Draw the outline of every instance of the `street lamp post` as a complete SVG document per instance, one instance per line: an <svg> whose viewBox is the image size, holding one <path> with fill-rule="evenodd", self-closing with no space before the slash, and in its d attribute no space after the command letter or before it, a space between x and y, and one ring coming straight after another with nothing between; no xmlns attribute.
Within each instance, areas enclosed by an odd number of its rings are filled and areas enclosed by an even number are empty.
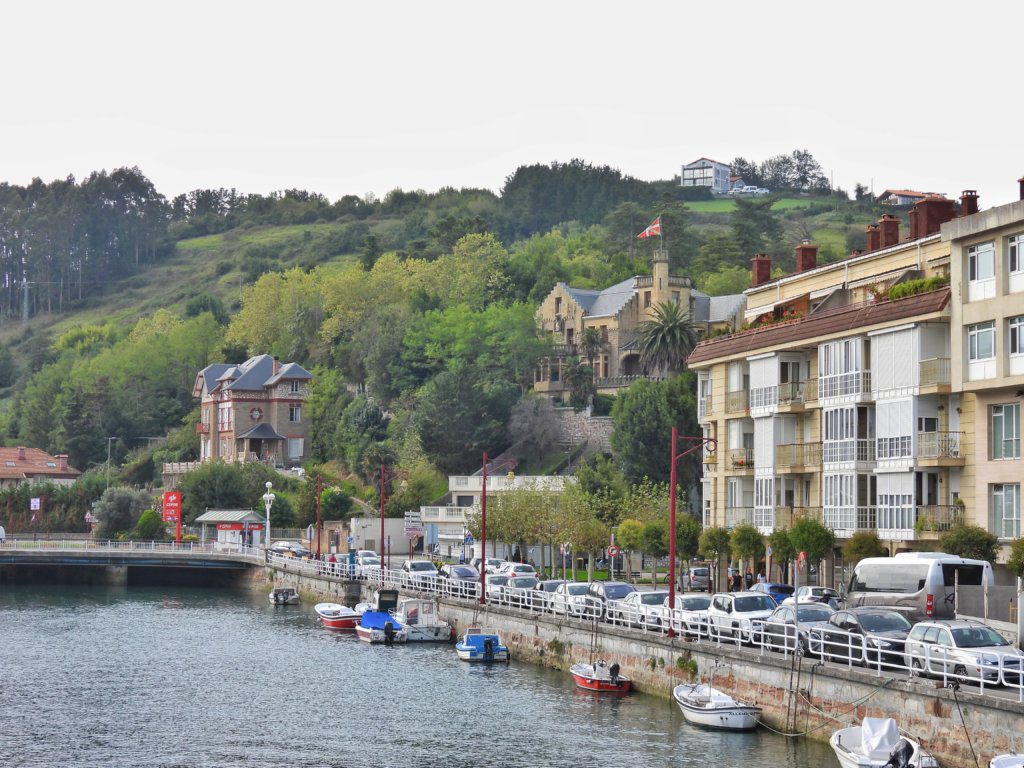
<svg viewBox="0 0 1024 768"><path fill-rule="evenodd" d="M270 519L271 508L276 497L272 492L272 482L268 481L265 483L266 492L262 497L265 506L266 516L266 528L264 546L267 560L269 560Z"/></svg>
<svg viewBox="0 0 1024 768"><path fill-rule="evenodd" d="M714 438L696 437L685 437L679 438L677 428L672 426L671 437L670 498L669 541L669 600L670 616L667 634L670 638L675 636L671 620L671 612L675 607L675 592L676 510L677 480L677 461L700 448L707 446L714 452L718 443ZM677 442L680 439L696 443L681 453L677 453Z"/></svg>

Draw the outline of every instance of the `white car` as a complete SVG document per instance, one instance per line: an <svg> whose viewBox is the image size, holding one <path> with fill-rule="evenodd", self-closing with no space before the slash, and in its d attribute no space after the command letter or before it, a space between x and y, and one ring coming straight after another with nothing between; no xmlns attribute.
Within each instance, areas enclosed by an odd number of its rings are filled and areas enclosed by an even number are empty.
<svg viewBox="0 0 1024 768"><path fill-rule="evenodd" d="M720 637L728 637L739 643L753 644L760 639L764 622L770 616L777 606L773 599L766 594L754 592L714 593L707 612L709 624L713 633Z"/></svg>
<svg viewBox="0 0 1024 768"><path fill-rule="evenodd" d="M680 629L685 635L693 637L708 637L708 619L707 612L711 602L711 595L705 594L676 594L676 604L675 627ZM668 598L666 598L659 611L658 617L661 625L667 626L669 622L669 615Z"/></svg>
<svg viewBox="0 0 1024 768"><path fill-rule="evenodd" d="M365 578L379 573L382 567L380 559L375 556L356 557L355 570L355 576L358 578ZM347 566L347 563L342 562L341 566Z"/></svg>
<svg viewBox="0 0 1024 768"><path fill-rule="evenodd" d="M436 586L437 582L438 572L436 568L432 562L428 560L406 560L402 566L402 584L416 588L430 588Z"/></svg>
<svg viewBox="0 0 1024 768"><path fill-rule="evenodd" d="M497 573L510 577L527 576L537 577L536 569L531 565L523 563L509 562L505 562Z"/></svg>
<svg viewBox="0 0 1024 768"><path fill-rule="evenodd" d="M1024 653L1014 647L997 632L981 622L966 620L921 621L912 628L905 643L906 662L915 674L951 675L963 682L979 682L982 678L991 683L1005 682L1013 686L1020 686L1024 664Z"/></svg>
<svg viewBox="0 0 1024 768"><path fill-rule="evenodd" d="M559 585L548 597L548 607L554 613L564 615L581 615L585 614L592 601L588 594L589 582L566 582Z"/></svg>
<svg viewBox="0 0 1024 768"><path fill-rule="evenodd" d="M494 601L501 601L505 584L509 581L509 577L502 574L492 574L486 576L485 587L485 592L487 599Z"/></svg>
<svg viewBox="0 0 1024 768"><path fill-rule="evenodd" d="M794 605L798 602L802 605L813 603L823 603L835 609L839 605L840 595L836 590L826 587L805 585L800 587L791 595L782 600L781 605Z"/></svg>
<svg viewBox="0 0 1024 768"><path fill-rule="evenodd" d="M379 559L381 557L376 552L369 550L356 550L356 556L357 560L360 558L366 557L375 558Z"/></svg>
<svg viewBox="0 0 1024 768"><path fill-rule="evenodd" d="M503 559L495 557L487 557L483 565L485 574L497 573L505 562ZM478 570L481 570L481 561L478 557L472 559L470 564Z"/></svg>
<svg viewBox="0 0 1024 768"><path fill-rule="evenodd" d="M606 605L607 617L609 621L644 627L649 626L654 627L661 626L662 620L662 609L668 598L668 592L664 590L654 590L650 591L633 591L620 600L609 600Z"/></svg>

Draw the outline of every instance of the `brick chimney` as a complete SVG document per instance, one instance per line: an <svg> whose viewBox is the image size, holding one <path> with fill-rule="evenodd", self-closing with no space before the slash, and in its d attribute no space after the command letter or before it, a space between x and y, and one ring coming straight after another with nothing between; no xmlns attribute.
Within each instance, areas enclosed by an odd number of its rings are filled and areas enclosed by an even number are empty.
<svg viewBox="0 0 1024 768"><path fill-rule="evenodd" d="M978 195L976 190L964 190L961 195L960 200L960 216L966 216L979 212Z"/></svg>
<svg viewBox="0 0 1024 768"><path fill-rule="evenodd" d="M919 211L915 205L909 212L910 236L910 240L915 240L921 237L920 230L920 218Z"/></svg>
<svg viewBox="0 0 1024 768"><path fill-rule="evenodd" d="M273 359L272 374L275 375L280 371L281 365L279 360L277 356L274 356Z"/></svg>
<svg viewBox="0 0 1024 768"><path fill-rule="evenodd" d="M898 244L899 240L899 218L890 214L884 214L879 221L879 226L881 233L880 244L880 248L887 248Z"/></svg>
<svg viewBox="0 0 1024 768"><path fill-rule="evenodd" d="M856 249L856 248L851 250L850 256L851 258L860 256L865 252L861 249Z"/></svg>
<svg viewBox="0 0 1024 768"><path fill-rule="evenodd" d="M942 224L953 219L956 214L956 202L942 197L931 197L922 200L915 204L914 208L917 212L918 228L917 237L924 237L938 233ZM975 204L977 199L975 195Z"/></svg>
<svg viewBox="0 0 1024 768"><path fill-rule="evenodd" d="M1022 177L1018 179L1019 189L1019 199L1024 201L1024 177Z"/></svg>
<svg viewBox="0 0 1024 768"><path fill-rule="evenodd" d="M796 256L796 271L801 272L813 269L817 266L816 260L818 247L811 243L809 239L805 239L795 248Z"/></svg>
<svg viewBox="0 0 1024 768"><path fill-rule="evenodd" d="M26 448L23 446L18 446L18 460L22 460L22 461L26 460Z"/></svg>
<svg viewBox="0 0 1024 768"><path fill-rule="evenodd" d="M755 255L752 260L752 287L757 287L770 281L771 277L771 258L766 254L761 253Z"/></svg>
<svg viewBox="0 0 1024 768"><path fill-rule="evenodd" d="M59 454L55 457L58 461L58 466L59 470L64 471L69 471L68 457L69 458L67 454Z"/></svg>
<svg viewBox="0 0 1024 768"><path fill-rule="evenodd" d="M871 224L866 227L866 251L870 252L880 249L881 235L879 226L876 224Z"/></svg>

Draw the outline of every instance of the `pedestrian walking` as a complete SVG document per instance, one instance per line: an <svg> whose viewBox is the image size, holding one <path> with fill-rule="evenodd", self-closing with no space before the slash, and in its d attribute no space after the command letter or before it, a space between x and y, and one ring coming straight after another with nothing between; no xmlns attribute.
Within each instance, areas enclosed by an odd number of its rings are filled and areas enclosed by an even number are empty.
<svg viewBox="0 0 1024 768"><path fill-rule="evenodd" d="M757 578L758 583L764 584L767 580L763 569L759 571Z"/></svg>
<svg viewBox="0 0 1024 768"><path fill-rule="evenodd" d="M749 590L752 586L754 582L754 577L751 569L749 567L746 572L744 577L745 587Z"/></svg>

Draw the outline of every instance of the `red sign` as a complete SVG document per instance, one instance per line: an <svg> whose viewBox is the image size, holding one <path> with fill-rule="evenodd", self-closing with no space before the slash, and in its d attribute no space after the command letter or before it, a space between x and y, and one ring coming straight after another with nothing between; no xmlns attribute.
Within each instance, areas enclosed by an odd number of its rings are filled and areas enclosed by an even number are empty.
<svg viewBox="0 0 1024 768"><path fill-rule="evenodd" d="M619 550L617 546L613 545L607 548L607 553L609 557L614 557L619 554Z"/></svg>
<svg viewBox="0 0 1024 768"><path fill-rule="evenodd" d="M216 530L263 531L263 523L219 523L216 526Z"/></svg>
<svg viewBox="0 0 1024 768"><path fill-rule="evenodd" d="M162 515L164 522L175 522L179 519L181 512L181 494L177 491L168 491L163 493L163 500Z"/></svg>

